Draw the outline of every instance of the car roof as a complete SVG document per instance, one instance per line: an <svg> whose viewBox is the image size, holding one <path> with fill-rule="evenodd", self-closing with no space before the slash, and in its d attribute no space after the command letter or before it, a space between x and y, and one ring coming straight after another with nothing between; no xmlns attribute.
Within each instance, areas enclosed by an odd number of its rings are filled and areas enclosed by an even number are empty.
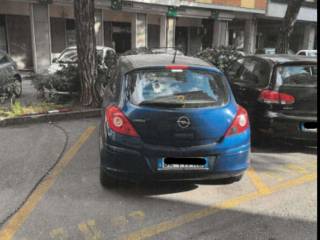
<svg viewBox="0 0 320 240"><path fill-rule="evenodd" d="M282 54L257 54L249 57L254 57L266 60L275 64L282 64L298 62L304 62L317 63L317 59L312 57L302 56L298 55Z"/></svg>
<svg viewBox="0 0 320 240"><path fill-rule="evenodd" d="M114 49L109 47L103 46L96 46L96 49L99 50L113 50L114 52ZM73 50L77 48L77 46L71 46L69 47L68 47L64 50Z"/></svg>
<svg viewBox="0 0 320 240"><path fill-rule="evenodd" d="M300 50L299 52L317 52L317 50L312 50L308 49L310 50L306 49L302 49L304 50Z"/></svg>
<svg viewBox="0 0 320 240"><path fill-rule="evenodd" d="M124 56L120 57L119 61L122 73L125 74L131 71L138 69L145 68L160 67L170 65L185 65L193 67L199 67L212 68L218 72L221 72L212 65L198 58L184 56L178 55L176 56L176 60L174 64L172 62L173 58L173 54L142 54L138 55L134 55Z"/></svg>

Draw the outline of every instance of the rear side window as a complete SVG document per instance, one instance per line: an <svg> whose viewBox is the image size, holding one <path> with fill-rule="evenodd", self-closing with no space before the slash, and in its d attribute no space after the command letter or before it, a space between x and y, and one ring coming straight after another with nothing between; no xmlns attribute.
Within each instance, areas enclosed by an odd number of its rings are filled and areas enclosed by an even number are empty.
<svg viewBox="0 0 320 240"><path fill-rule="evenodd" d="M141 70L130 73L127 77L128 91L129 99L133 104L142 106L146 105L162 107L183 108L203 107L212 106L221 106L228 102L228 93L225 84L225 78L215 73L199 70L177 70L156 69L154 70Z"/></svg>
<svg viewBox="0 0 320 240"><path fill-rule="evenodd" d="M262 60L246 58L243 62L242 66L241 67L237 72L235 79L234 77L234 82L238 82L252 87L266 87L269 83L270 79L271 69L270 65L266 62Z"/></svg>
<svg viewBox="0 0 320 240"><path fill-rule="evenodd" d="M5 64L10 62L9 57L8 59L7 55L3 54L0 53L0 65Z"/></svg>
<svg viewBox="0 0 320 240"><path fill-rule="evenodd" d="M277 67L277 81L279 85L286 86L317 86L317 65L294 65L290 66L281 66Z"/></svg>

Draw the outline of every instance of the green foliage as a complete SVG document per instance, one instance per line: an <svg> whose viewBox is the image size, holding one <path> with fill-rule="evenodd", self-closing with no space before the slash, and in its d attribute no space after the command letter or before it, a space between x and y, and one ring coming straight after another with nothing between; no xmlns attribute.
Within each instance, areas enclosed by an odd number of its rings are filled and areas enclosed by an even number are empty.
<svg viewBox="0 0 320 240"><path fill-rule="evenodd" d="M5 71L5 68L4 70L0 69L0 97L4 97L4 99L13 95L14 94L14 90L16 86L15 82L15 78L10 75L9 72Z"/></svg>
<svg viewBox="0 0 320 240"><path fill-rule="evenodd" d="M15 116L19 115L23 115L23 108L20 102L18 101L15 102L15 103L11 105L11 113Z"/></svg>
<svg viewBox="0 0 320 240"><path fill-rule="evenodd" d="M227 47L223 46L221 47L210 49L206 49L203 51L198 53L196 56L202 59L207 62L211 63L212 64L218 68L223 72L226 72L229 68L233 62L242 57L242 54L233 47Z"/></svg>
<svg viewBox="0 0 320 240"><path fill-rule="evenodd" d="M51 93L49 95L51 99L56 99L56 95L60 94L56 92L62 92L67 93L78 96L80 95L81 88L81 84L79 74L78 64L74 63L67 64L60 64L60 70L53 74L46 73L36 74L33 79L32 82L42 98L45 95L44 92L45 89ZM109 50L104 60L99 54L96 58L97 66L96 88L100 90L105 88L112 77L117 63L117 55Z"/></svg>
<svg viewBox="0 0 320 240"><path fill-rule="evenodd" d="M3 118L12 118L25 115L34 114L39 114L46 113L51 110L55 110L65 108L70 106L64 105L59 105L51 103L46 102L42 102L37 104L32 105L24 106L18 101L14 102L16 103L11 104L10 108L0 108L0 119Z"/></svg>
<svg viewBox="0 0 320 240"><path fill-rule="evenodd" d="M148 48L144 47L139 47L141 48L132 49L127 51L122 54L122 56L136 55L143 54L153 54L152 50Z"/></svg>

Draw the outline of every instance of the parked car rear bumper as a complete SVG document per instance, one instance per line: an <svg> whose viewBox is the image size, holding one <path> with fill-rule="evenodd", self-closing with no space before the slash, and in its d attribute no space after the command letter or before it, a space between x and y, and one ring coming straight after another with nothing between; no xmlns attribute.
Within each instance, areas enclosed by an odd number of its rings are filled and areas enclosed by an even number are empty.
<svg viewBox="0 0 320 240"><path fill-rule="evenodd" d="M195 180L218 179L240 176L249 167L250 161L250 132L249 130L242 136L232 136L213 146L208 145L206 149L202 149L201 154L193 149L184 148L183 152L180 148L170 148L171 154L167 151L149 151L151 146L147 146L148 149L131 149L127 147L117 146L105 143L101 150L101 167L103 171L112 177L123 179L136 180L143 180L145 179L159 181L184 180ZM157 165L158 161L164 157L170 157L208 157L209 167L207 170L159 170ZM159 149L159 146L154 146L154 149ZM236 144L231 147L232 142Z"/></svg>
<svg viewBox="0 0 320 240"><path fill-rule="evenodd" d="M317 123L317 117L311 116L299 116L287 115L279 113L267 111L264 117L260 118L255 121L255 128L260 131L271 135L278 138L283 138L297 140L302 140L316 142L317 140L317 131L309 131L304 129L303 124L307 122L313 122Z"/></svg>

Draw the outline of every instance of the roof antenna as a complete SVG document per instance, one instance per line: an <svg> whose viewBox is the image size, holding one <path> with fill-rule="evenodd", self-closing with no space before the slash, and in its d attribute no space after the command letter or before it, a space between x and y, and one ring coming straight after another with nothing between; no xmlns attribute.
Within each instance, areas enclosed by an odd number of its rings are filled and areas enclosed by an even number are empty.
<svg viewBox="0 0 320 240"><path fill-rule="evenodd" d="M178 49L176 47L174 57L172 63L173 64L175 64L177 53Z"/></svg>

